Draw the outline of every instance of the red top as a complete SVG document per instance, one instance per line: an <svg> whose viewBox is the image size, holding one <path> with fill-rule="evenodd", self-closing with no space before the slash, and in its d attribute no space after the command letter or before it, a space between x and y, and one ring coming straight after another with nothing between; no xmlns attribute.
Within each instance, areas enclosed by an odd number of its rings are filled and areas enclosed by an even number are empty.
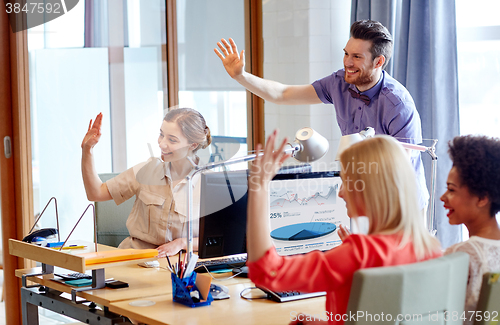
<svg viewBox="0 0 500 325"><path fill-rule="evenodd" d="M285 257L279 256L274 248L270 248L258 261L248 263L250 279L257 285L276 291L286 291L295 290L303 292L313 292L326 291L326 309L330 324L343 324L342 317L346 312L354 273L356 270L371 267L390 266L413 263L418 261L414 253L413 244L410 242L403 247L399 247L401 238L400 234L382 235L368 235L352 234L339 246L325 252L315 251L305 254ZM443 256L440 249L430 256L426 256L423 260Z"/></svg>

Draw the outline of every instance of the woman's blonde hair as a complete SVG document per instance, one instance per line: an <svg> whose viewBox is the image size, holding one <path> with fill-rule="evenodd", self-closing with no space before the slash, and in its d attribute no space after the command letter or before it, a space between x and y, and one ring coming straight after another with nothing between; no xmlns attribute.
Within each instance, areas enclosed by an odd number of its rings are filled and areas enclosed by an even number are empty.
<svg viewBox="0 0 500 325"><path fill-rule="evenodd" d="M195 143L199 145L192 151L195 153L200 149L204 149L210 145L212 140L210 130L205 121L204 117L197 111L190 108L179 108L170 110L163 119L168 122L176 122L181 129L183 134L190 143Z"/></svg>
<svg viewBox="0 0 500 325"><path fill-rule="evenodd" d="M418 204L416 188L416 177L408 156L401 144L390 136L380 135L352 145L341 154L342 173L345 193L351 199L357 196L364 202L366 214L369 220L369 234L385 234L402 233L401 246L412 240L417 259L421 259L433 252L439 247L439 242L428 233L424 226L424 217Z"/></svg>

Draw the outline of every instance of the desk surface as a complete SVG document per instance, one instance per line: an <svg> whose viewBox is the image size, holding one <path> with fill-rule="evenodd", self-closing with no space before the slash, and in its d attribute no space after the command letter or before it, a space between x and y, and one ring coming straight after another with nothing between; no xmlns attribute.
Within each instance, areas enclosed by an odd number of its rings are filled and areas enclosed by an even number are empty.
<svg viewBox="0 0 500 325"><path fill-rule="evenodd" d="M228 286L230 299L215 301L209 306L192 308L173 302L170 272L160 268L144 268L135 264L122 265L105 269L105 277L128 282L130 287L121 289L111 289L107 288L80 292L76 295L107 307L111 311L151 325L178 324L268 324L288 324L294 316L301 312L322 317L325 312L325 298L321 297L282 303L273 302L266 299L252 300L246 300L240 297L241 290L254 286L250 280L245 278L234 278L226 281L214 280L213 283ZM32 281L56 290L69 293L73 287L51 280L53 274L28 278ZM39 273L42 269L38 268L16 270L16 276L20 277L24 274ZM138 300L154 301L154 305L147 307L136 307L129 304ZM253 290L250 295L264 297L263 293L258 290ZM224 278L231 274L219 274L214 276L218 278ZM160 259L160 266L166 266L166 259Z"/></svg>
<svg viewBox="0 0 500 325"><path fill-rule="evenodd" d="M283 303L274 302L266 299L246 300L240 297L241 291L249 287L254 287L252 282L243 283L228 285L230 299L215 301L209 306L192 308L173 302L171 294L140 299L147 302L153 301L154 305L146 307L137 307L129 304L139 299L114 302L109 305L109 310L119 314L126 315L132 319L152 325L200 324L207 325L234 324L242 325L251 324L287 324L300 312L325 318L325 297L313 298ZM253 289L254 296L259 296L262 291Z"/></svg>
<svg viewBox="0 0 500 325"><path fill-rule="evenodd" d="M123 300L162 295L167 294L171 295L172 289L170 272L165 269L159 268L146 268L138 266L137 263L105 268L105 279L112 278L129 283L129 287L121 289L112 289L108 288L78 292L76 295L103 305L108 305L112 302ZM55 281L51 280L54 276L51 274L47 275L27 278L31 281L62 292L70 293L74 287ZM41 273L41 267L16 270L16 276L21 277L25 274L34 274ZM241 278L233 279L219 283L225 285L230 285L240 283L250 282L250 280ZM55 273L72 273L72 271L56 268ZM160 266L165 267L167 263L165 259L160 259ZM224 277L228 275L216 275L219 277Z"/></svg>

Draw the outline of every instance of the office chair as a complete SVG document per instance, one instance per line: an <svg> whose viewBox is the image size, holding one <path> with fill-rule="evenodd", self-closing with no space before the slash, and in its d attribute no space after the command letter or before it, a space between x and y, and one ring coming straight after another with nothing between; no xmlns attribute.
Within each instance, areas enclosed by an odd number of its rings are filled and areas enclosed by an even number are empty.
<svg viewBox="0 0 500 325"><path fill-rule="evenodd" d="M95 202L96 223L97 233L97 242L109 246L118 247L122 240L129 236L129 233L126 227L126 221L132 209L133 204L135 200L135 195L133 197L119 205L118 205L112 200L100 202ZM103 174L99 174L100 179L104 182L118 175L117 173L107 173Z"/></svg>
<svg viewBox="0 0 500 325"><path fill-rule="evenodd" d="M359 316L347 320L344 324L463 324L460 316L464 310L469 258L468 254L460 252L422 262L397 266L369 268L356 271L354 275L347 311L347 315L353 314ZM454 318L452 313L456 311L458 316Z"/></svg>
<svg viewBox="0 0 500 325"><path fill-rule="evenodd" d="M239 150L241 145L246 144L246 138L242 137L218 136L212 136L212 141L211 145L214 149L209 158L208 163L218 162L219 161L223 161L232 158Z"/></svg>
<svg viewBox="0 0 500 325"><path fill-rule="evenodd" d="M477 312L475 320L474 325L496 324L500 322L500 272L488 272L483 275L483 279L480 293L476 310Z"/></svg>

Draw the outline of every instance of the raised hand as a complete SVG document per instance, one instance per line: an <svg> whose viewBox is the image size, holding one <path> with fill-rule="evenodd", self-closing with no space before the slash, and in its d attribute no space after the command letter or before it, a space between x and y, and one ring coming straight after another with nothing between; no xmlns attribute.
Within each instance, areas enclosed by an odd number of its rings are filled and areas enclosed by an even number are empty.
<svg viewBox="0 0 500 325"><path fill-rule="evenodd" d="M276 129L268 138L264 151L264 155L259 157L252 163L249 181L249 189L260 191L264 185L265 187L275 175L285 160L289 158L292 154L285 154L284 149L288 142L287 138L284 139L279 148L275 150L275 142L278 132ZM261 151L262 146L258 143L257 148L257 152Z"/></svg>
<svg viewBox="0 0 500 325"><path fill-rule="evenodd" d="M81 145L82 149L86 149L89 150L93 148L98 142L101 136L101 135L102 113L99 113L96 117L94 122L93 124L91 119L90 121L88 129L88 130L83 140Z"/></svg>
<svg viewBox="0 0 500 325"><path fill-rule="evenodd" d="M215 48L214 51L221 60L228 74L233 78L235 78L243 74L245 62L244 53L243 49L239 55L238 50L236 45L233 39L229 38L229 44L225 39L221 39L217 44L220 50Z"/></svg>

